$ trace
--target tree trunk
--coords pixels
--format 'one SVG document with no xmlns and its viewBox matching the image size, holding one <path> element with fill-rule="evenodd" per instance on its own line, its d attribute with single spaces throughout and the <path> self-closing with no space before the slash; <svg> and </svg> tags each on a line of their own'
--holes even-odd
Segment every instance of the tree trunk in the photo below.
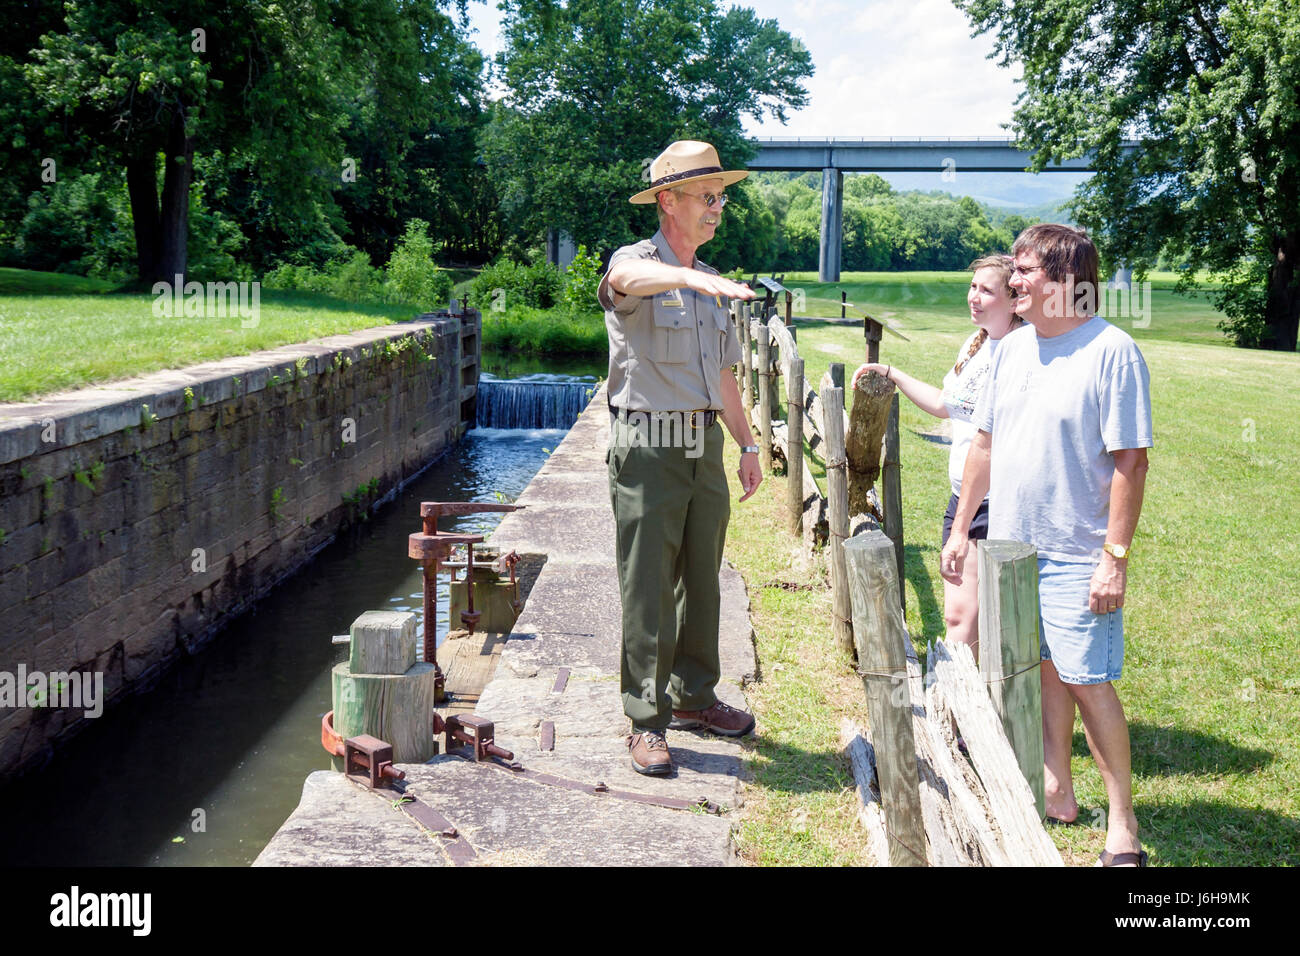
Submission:
<svg viewBox="0 0 1300 956">
<path fill-rule="evenodd" d="M 137 251 L 138 280 L 143 284 L 151 283 L 159 273 L 161 242 L 156 171 L 156 151 L 152 148 L 146 147 L 139 150 L 127 160 L 127 180 Z"/>
<path fill-rule="evenodd" d="M 165 154 L 166 160 L 160 211 L 160 230 L 161 240 L 159 266 L 159 274 L 156 279 L 171 281 L 178 275 L 183 279 L 187 266 L 188 203 L 193 166 L 193 138 L 187 133 L 185 114 L 183 109 L 173 113 Z"/>
<path fill-rule="evenodd" d="M 1261 344 L 1262 348 L 1291 352 L 1297 349 L 1297 336 L 1300 331 L 1300 286 L 1296 286 L 1297 268 L 1300 264 L 1300 233 L 1290 233 L 1276 239 L 1274 243 L 1274 260 L 1270 267 L 1268 292 L 1265 311 L 1265 331 Z"/>
</svg>

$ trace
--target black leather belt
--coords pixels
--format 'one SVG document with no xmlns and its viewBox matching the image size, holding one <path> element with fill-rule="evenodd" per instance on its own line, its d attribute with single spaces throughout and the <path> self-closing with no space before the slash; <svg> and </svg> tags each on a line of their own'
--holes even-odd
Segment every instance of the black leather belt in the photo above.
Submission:
<svg viewBox="0 0 1300 956">
<path fill-rule="evenodd" d="M 712 409 L 704 410 L 665 412 L 637 412 L 620 408 L 610 405 L 609 409 L 611 417 L 611 423 L 620 417 L 626 415 L 637 414 L 654 417 L 658 417 L 666 415 L 689 416 L 688 420 L 692 427 L 702 427 L 707 428 L 713 426 L 717 420 L 718 412 Z"/>
</svg>

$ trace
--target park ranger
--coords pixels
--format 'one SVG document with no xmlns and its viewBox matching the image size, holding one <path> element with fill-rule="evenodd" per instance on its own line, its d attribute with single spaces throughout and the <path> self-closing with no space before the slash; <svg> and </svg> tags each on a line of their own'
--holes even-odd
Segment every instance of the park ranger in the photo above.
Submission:
<svg viewBox="0 0 1300 956">
<path fill-rule="evenodd" d="M 719 679 L 719 573 L 730 505 L 718 418 L 742 447 L 738 475 L 745 500 L 755 492 L 763 476 L 731 367 L 741 360 L 740 344 L 728 317 L 728 298 L 753 299 L 749 287 L 726 279 L 695 257 L 696 249 L 713 238 L 726 202 L 725 187 L 748 176 L 744 170 L 724 170 L 715 149 L 707 143 L 683 140 L 670 145 L 650 166 L 651 186 L 631 197 L 632 204 L 657 203 L 660 229 L 651 239 L 617 249 L 598 290 L 610 342 L 608 393 L 611 416 L 611 442 L 607 457 L 622 607 L 621 695 L 633 728 L 628 740 L 633 768 L 643 774 L 670 774 L 674 768 L 664 734 L 668 728 L 698 728 L 733 737 L 753 731 L 754 717 L 718 700 L 715 689 Z"/>
</svg>

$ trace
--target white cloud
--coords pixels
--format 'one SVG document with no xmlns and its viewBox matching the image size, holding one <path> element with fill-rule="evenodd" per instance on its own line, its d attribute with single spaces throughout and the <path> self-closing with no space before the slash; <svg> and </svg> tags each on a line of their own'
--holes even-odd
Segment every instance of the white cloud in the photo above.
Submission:
<svg viewBox="0 0 1300 956">
<path fill-rule="evenodd" d="M 810 105 L 791 115 L 786 127 L 769 118 L 760 124 L 750 121 L 745 128 L 755 135 L 842 136 L 910 136 L 1005 135 L 1000 125 L 1011 120 L 1019 73 L 1000 68 L 986 57 L 991 48 L 989 37 L 971 38 L 968 20 L 949 0 L 872 0 L 851 4 L 836 0 L 800 0 L 793 4 L 773 0 L 746 0 L 729 5 L 751 6 L 761 17 L 774 19 L 808 46 L 817 72 L 807 83 Z"/>
<path fill-rule="evenodd" d="M 969 21 L 947 0 L 727 0 L 726 6 L 750 6 L 761 18 L 773 19 L 809 48 L 816 72 L 807 83 L 809 106 L 790 114 L 786 126 L 769 117 L 760 124 L 748 119 L 745 130 L 755 136 L 922 136 L 1007 135 L 1000 124 L 1009 123 L 1018 91 L 1019 70 L 1002 69 L 985 57 L 991 49 L 990 37 L 971 38 Z M 472 39 L 489 57 L 501 48 L 500 15 L 493 0 L 469 4 L 470 22 L 478 31 Z"/>
</svg>

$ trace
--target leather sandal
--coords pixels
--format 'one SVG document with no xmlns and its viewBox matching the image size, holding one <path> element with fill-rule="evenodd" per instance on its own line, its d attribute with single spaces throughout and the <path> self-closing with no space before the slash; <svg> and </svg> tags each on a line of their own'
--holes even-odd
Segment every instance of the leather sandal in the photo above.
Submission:
<svg viewBox="0 0 1300 956">
<path fill-rule="evenodd" d="M 1148 866 L 1148 853 L 1140 848 L 1138 852 L 1125 852 L 1114 854 L 1107 850 L 1103 849 L 1095 866 L 1104 867 L 1119 867 L 1133 865 L 1140 868 Z"/>
</svg>

